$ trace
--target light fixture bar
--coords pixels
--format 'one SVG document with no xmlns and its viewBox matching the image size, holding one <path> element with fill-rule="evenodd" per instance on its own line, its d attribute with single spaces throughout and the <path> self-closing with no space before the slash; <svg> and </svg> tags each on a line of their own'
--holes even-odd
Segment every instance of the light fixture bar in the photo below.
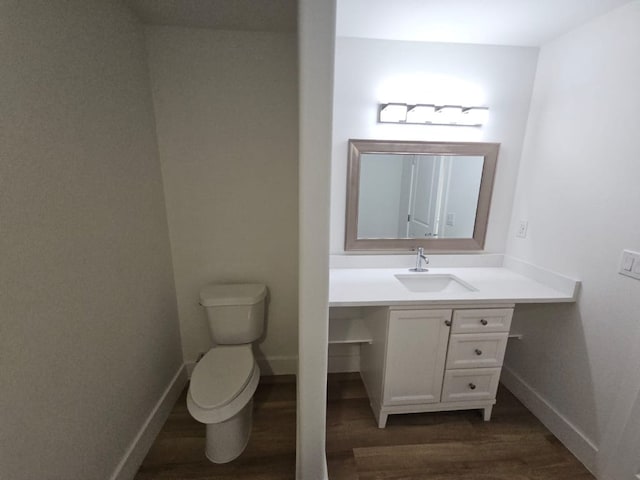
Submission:
<svg viewBox="0 0 640 480">
<path fill-rule="evenodd" d="M 378 123 L 396 123 L 430 125 L 467 126 L 479 127 L 485 124 L 488 118 L 488 107 L 452 105 L 416 104 L 389 103 L 379 105 L 378 114 Z"/>
</svg>

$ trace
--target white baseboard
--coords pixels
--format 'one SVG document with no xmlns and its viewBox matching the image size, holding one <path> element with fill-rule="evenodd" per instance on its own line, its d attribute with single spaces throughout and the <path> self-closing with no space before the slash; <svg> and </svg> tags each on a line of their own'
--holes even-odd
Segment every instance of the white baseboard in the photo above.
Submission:
<svg viewBox="0 0 640 480">
<path fill-rule="evenodd" d="M 503 366 L 500 380 L 508 390 L 516 396 L 585 466 L 596 476 L 598 448 L 591 440 L 533 388 L 507 366 Z"/>
<path fill-rule="evenodd" d="M 297 375 L 297 357 L 266 357 L 256 359 L 261 370 L 261 375 L 265 376 L 274 375 Z M 360 357 L 357 355 L 329 355 L 328 360 L 328 373 L 360 372 Z M 196 362 L 190 362 L 185 364 L 188 376 L 190 378 L 195 367 Z"/>
<path fill-rule="evenodd" d="M 261 370 L 261 375 L 265 376 L 274 375 L 296 375 L 298 368 L 298 356 L 272 356 L 270 357 L 259 357 L 256 359 Z"/>
<path fill-rule="evenodd" d="M 256 359 L 260 368 L 262 376 L 279 375 L 297 375 L 298 357 L 290 356 L 278 356 L 276 357 L 259 357 Z M 332 373 L 345 372 L 360 372 L 360 359 L 359 355 L 330 355 L 328 357 L 328 372 Z M 185 366 L 188 378 L 190 378 L 197 362 L 187 362 Z"/>
<path fill-rule="evenodd" d="M 184 364 L 179 369 L 170 382 L 161 397 L 156 404 L 143 424 L 110 478 L 110 480 L 129 480 L 133 478 L 165 422 L 172 409 L 188 381 L 186 368 Z"/>
<path fill-rule="evenodd" d="M 256 360 L 260 369 L 261 376 L 280 375 L 297 375 L 298 360 L 298 356 L 277 356 L 275 357 L 258 357 Z M 185 364 L 188 378 L 190 378 L 197 362 L 189 362 Z"/>
</svg>

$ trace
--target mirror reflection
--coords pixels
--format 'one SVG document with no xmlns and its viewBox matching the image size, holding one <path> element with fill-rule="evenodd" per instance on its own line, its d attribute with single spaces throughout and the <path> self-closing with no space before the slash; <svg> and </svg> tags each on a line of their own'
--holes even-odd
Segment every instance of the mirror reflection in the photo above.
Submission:
<svg viewBox="0 0 640 480">
<path fill-rule="evenodd" d="M 405 250 L 420 247 L 430 250 L 481 250 L 484 244 L 499 143 L 379 141 L 375 140 L 349 140 L 349 170 L 348 175 L 345 250 Z"/>
<path fill-rule="evenodd" d="M 484 158 L 480 156 L 370 154 L 365 154 L 361 156 L 360 172 L 359 205 L 357 235 L 358 239 L 393 238 L 469 238 L 473 236 Z"/>
</svg>

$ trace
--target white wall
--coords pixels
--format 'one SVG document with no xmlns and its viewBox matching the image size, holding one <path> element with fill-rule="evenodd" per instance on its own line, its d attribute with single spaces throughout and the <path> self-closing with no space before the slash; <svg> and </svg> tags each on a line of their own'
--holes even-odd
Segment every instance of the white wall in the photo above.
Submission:
<svg viewBox="0 0 640 480">
<path fill-rule="evenodd" d="M 483 161 L 481 156 L 477 157 L 451 157 L 451 165 L 446 193 L 445 208 L 442 223 L 445 236 L 449 238 L 469 238 L 473 236 L 480 185 L 482 175 Z M 453 225 L 447 225 L 447 214 L 453 214 L 454 218 Z"/>
<path fill-rule="evenodd" d="M 578 304 L 573 307 L 518 307 L 513 329 L 525 335 L 522 342 L 509 343 L 506 366 L 571 425 L 575 444 L 583 461 L 592 466 L 597 449 L 607 450 L 607 443 L 621 431 L 625 416 L 618 408 L 630 408 L 640 378 L 633 374 L 637 367 L 640 332 L 640 282 L 617 274 L 622 248 L 640 251 L 640 227 L 638 214 L 640 205 L 640 150 L 638 109 L 640 105 L 640 2 L 635 1 L 587 24 L 546 45 L 541 49 L 515 201 L 507 253 L 531 263 L 581 279 L 583 283 Z M 519 220 L 529 220 L 527 239 L 514 238 L 514 233 Z"/>
<path fill-rule="evenodd" d="M 329 237 L 329 222 L 331 131 L 333 59 L 335 28 L 335 0 L 300 0 L 299 5 L 299 73 L 300 83 L 299 100 L 300 110 L 299 185 L 300 199 L 299 222 L 300 253 L 299 272 L 299 359 L 297 382 L 297 425 L 296 480 L 327 480 L 327 469 L 325 449 L 326 394 L 328 323 Z"/>
<path fill-rule="evenodd" d="M 331 194 L 331 253 L 344 253 L 344 237 L 347 161 L 347 143 L 349 138 L 437 141 L 484 141 L 501 143 L 495 184 L 485 250 L 492 253 L 504 251 L 506 235 L 511 216 L 511 208 L 537 58 L 537 49 L 531 48 L 409 42 L 338 37 L 336 41 L 335 82 Z M 482 128 L 464 127 L 444 127 L 378 124 L 376 119 L 378 103 L 391 102 L 488 105 L 490 109 L 490 122 Z"/>
<path fill-rule="evenodd" d="M 142 29 L 118 2 L 72 0 L 65 2 L 1 2 L 0 11 L 0 221 L 0 479 L 106 479 L 114 472 L 154 407 L 182 365 L 173 276 Z"/>
<path fill-rule="evenodd" d="M 267 285 L 270 293 L 266 337 L 258 346 L 258 358 L 264 373 L 295 373 L 297 361 L 297 271 L 298 241 L 297 237 L 298 187 L 297 147 L 298 143 L 296 38 L 293 33 L 237 32 L 171 27 L 147 27 L 146 32 L 152 85 L 173 258 L 184 355 L 187 362 L 194 362 L 199 352 L 206 352 L 211 346 L 205 311 L 198 303 L 199 289 L 208 282 L 260 282 Z"/>
<path fill-rule="evenodd" d="M 358 222 L 357 237 L 362 238 L 397 238 L 399 234 L 399 226 L 401 214 L 401 200 L 403 173 L 403 162 L 398 161 L 397 156 L 378 154 L 368 154 L 360 166 L 360 178 Z M 407 208 L 403 216 L 406 217 Z"/>
</svg>

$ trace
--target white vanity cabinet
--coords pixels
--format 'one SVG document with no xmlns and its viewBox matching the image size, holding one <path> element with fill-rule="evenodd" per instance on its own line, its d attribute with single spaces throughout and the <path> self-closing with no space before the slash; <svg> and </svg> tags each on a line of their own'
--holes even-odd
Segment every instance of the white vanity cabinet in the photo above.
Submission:
<svg viewBox="0 0 640 480">
<path fill-rule="evenodd" d="M 458 307 L 453 305 L 447 308 L 413 307 L 374 307 L 367 310 L 363 320 L 371 334 L 371 344 L 361 344 L 361 375 L 369 396 L 372 408 L 380 428 L 384 428 L 389 414 L 468 409 L 484 409 L 484 420 L 489 420 L 497 389 L 514 305 L 499 305 L 489 308 Z"/>
</svg>

